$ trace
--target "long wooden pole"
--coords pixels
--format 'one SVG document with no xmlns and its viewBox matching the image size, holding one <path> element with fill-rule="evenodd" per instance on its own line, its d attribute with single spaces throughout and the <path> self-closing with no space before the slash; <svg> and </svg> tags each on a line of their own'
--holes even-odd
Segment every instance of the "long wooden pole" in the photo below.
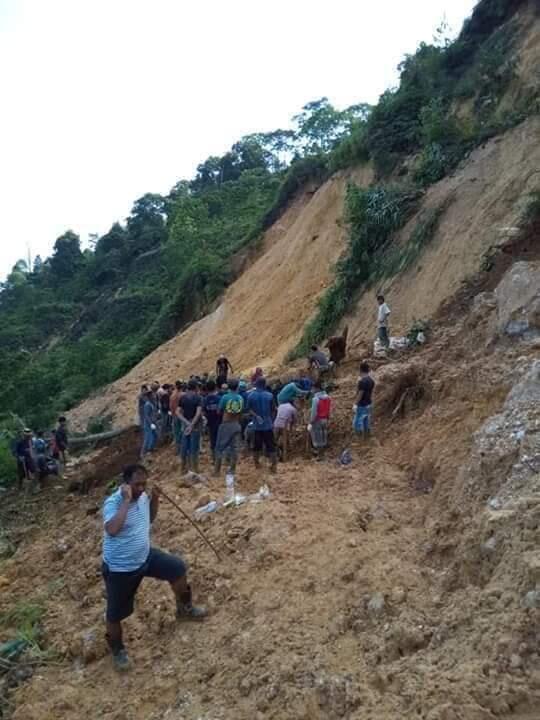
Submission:
<svg viewBox="0 0 540 720">
<path fill-rule="evenodd" d="M 182 508 L 159 487 L 157 487 L 159 494 L 181 513 L 184 518 L 193 526 L 202 538 L 206 544 L 210 547 L 215 554 L 219 561 L 223 561 L 219 553 L 215 547 L 205 534 L 189 516 Z"/>
</svg>

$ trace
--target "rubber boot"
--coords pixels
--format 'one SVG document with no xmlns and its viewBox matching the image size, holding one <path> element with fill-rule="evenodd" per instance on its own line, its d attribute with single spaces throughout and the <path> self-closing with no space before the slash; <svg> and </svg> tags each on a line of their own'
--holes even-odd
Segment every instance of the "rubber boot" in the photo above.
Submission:
<svg viewBox="0 0 540 720">
<path fill-rule="evenodd" d="M 222 463 L 222 457 L 216 454 L 216 458 L 214 464 L 214 476 L 218 477 L 220 475 L 221 471 Z"/>
<path fill-rule="evenodd" d="M 187 590 L 183 593 L 181 599 L 177 601 L 177 611 L 176 616 L 178 620 L 190 620 L 199 621 L 204 619 L 208 614 L 206 607 L 198 607 L 193 605 L 192 600 L 192 595 L 191 586 L 188 585 Z"/>
<path fill-rule="evenodd" d="M 272 474 L 276 474 L 277 470 L 277 466 L 278 458 L 277 452 L 275 452 L 270 455 L 270 471 Z"/>
<path fill-rule="evenodd" d="M 258 470 L 260 467 L 260 452 L 254 451 L 253 455 L 254 463 L 255 466 Z"/>
<path fill-rule="evenodd" d="M 116 644 L 111 642 L 108 634 L 106 634 L 106 640 L 111 652 L 114 667 L 117 671 L 122 672 L 129 670 L 130 666 L 130 661 L 126 649 L 122 643 Z"/>
</svg>

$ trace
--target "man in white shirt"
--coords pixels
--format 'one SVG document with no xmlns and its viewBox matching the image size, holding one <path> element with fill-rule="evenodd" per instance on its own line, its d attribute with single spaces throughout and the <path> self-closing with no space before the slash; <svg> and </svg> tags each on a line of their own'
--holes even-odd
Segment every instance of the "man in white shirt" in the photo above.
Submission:
<svg viewBox="0 0 540 720">
<path fill-rule="evenodd" d="M 391 312 L 389 307 L 386 303 L 383 295 L 379 294 L 377 297 L 377 301 L 379 306 L 378 311 L 377 324 L 378 322 L 378 337 L 382 345 L 385 347 L 389 347 L 389 335 L 388 318 Z"/>
<path fill-rule="evenodd" d="M 298 420 L 298 412 L 292 402 L 288 402 L 279 405 L 276 417 L 274 423 L 274 431 L 278 447 L 281 452 L 281 458 L 284 463 L 287 460 L 289 445 L 290 432 Z"/>
</svg>

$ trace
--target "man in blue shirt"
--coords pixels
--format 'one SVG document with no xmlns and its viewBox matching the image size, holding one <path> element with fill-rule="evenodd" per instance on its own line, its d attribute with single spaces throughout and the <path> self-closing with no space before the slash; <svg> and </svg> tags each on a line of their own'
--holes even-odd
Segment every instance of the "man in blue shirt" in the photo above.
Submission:
<svg viewBox="0 0 540 720">
<path fill-rule="evenodd" d="M 150 577 L 169 582 L 175 595 L 178 619 L 201 620 L 207 615 L 206 609 L 193 606 L 191 588 L 187 581 L 187 567 L 182 559 L 153 548 L 150 543 L 151 525 L 157 515 L 159 504 L 159 491 L 153 488 L 150 499 L 146 492 L 147 472 L 143 465 L 132 465 L 125 468 L 121 487 L 105 500 L 103 511 L 104 529 L 102 570 L 107 592 L 107 609 L 106 613 L 107 641 L 111 650 L 115 667 L 119 670 L 129 669 L 129 660 L 123 642 L 121 622 L 133 613 L 135 595 L 144 577 Z"/>
<path fill-rule="evenodd" d="M 260 455 L 264 445 L 266 453 L 270 460 L 271 464 L 271 472 L 276 472 L 277 464 L 277 456 L 273 431 L 273 421 L 274 399 L 272 393 L 267 390 L 265 378 L 258 378 L 255 386 L 255 390 L 248 395 L 248 409 L 254 420 L 254 460 L 256 468 L 260 467 Z"/>
</svg>

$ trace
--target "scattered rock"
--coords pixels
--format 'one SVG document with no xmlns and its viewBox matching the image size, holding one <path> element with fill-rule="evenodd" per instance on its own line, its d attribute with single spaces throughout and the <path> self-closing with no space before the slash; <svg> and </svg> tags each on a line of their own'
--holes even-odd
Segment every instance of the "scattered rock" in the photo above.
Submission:
<svg viewBox="0 0 540 720">
<path fill-rule="evenodd" d="M 384 596 L 381 592 L 377 592 L 372 596 L 368 602 L 367 607 L 368 612 L 373 615 L 381 615 L 385 608 L 385 601 Z"/>
<path fill-rule="evenodd" d="M 521 336 L 533 334 L 538 334 L 540 315 L 540 264 L 522 261 L 514 263 L 506 273 L 495 291 L 498 308 L 498 331 L 511 336 Z"/>
<path fill-rule="evenodd" d="M 400 604 L 404 602 L 406 598 L 407 594 L 405 589 L 401 587 L 397 587 L 392 589 L 391 594 L 391 598 L 392 602 L 396 604 Z"/>
<path fill-rule="evenodd" d="M 493 510 L 500 510 L 503 506 L 503 504 L 501 500 L 497 497 L 492 497 L 488 502 L 488 506 Z"/>
<path fill-rule="evenodd" d="M 524 597 L 522 601 L 522 607 L 530 609 L 540 609 L 540 590 L 532 590 L 527 593 Z"/>
<path fill-rule="evenodd" d="M 481 545 L 481 550 L 482 554 L 486 555 L 490 555 L 494 553 L 497 545 L 495 536 L 492 536 Z"/>
<path fill-rule="evenodd" d="M 351 677 L 347 675 L 343 676 L 331 675 L 333 676 L 320 676 L 315 679 L 315 688 L 318 705 L 324 713 L 324 718 L 339 718 L 348 715 L 360 702 L 357 692 L 353 685 Z"/>
<path fill-rule="evenodd" d="M 74 639 L 69 647 L 70 655 L 77 661 L 81 662 L 85 665 L 100 659 L 105 656 L 108 652 L 102 631 L 95 628 L 91 628 L 78 634 Z"/>
<path fill-rule="evenodd" d="M 523 661 L 521 657 L 517 654 L 512 654 L 510 658 L 510 665 L 513 669 L 517 669 L 521 667 L 523 663 Z"/>
<path fill-rule="evenodd" d="M 199 474 L 190 471 L 182 477 L 181 484 L 184 487 L 194 487 L 195 485 L 206 484 L 208 483 L 208 479 L 205 475 Z"/>
<path fill-rule="evenodd" d="M 54 560 L 61 560 L 66 554 L 69 550 L 69 546 L 65 540 L 60 540 L 53 546 L 52 551 L 52 555 Z"/>
<path fill-rule="evenodd" d="M 239 685 L 239 692 L 242 697 L 248 697 L 252 689 L 251 681 L 245 677 L 240 680 Z"/>
<path fill-rule="evenodd" d="M 202 494 L 197 500 L 196 502 L 195 509 L 197 509 L 201 507 L 203 507 L 211 502 L 211 497 L 207 494 Z"/>
</svg>

